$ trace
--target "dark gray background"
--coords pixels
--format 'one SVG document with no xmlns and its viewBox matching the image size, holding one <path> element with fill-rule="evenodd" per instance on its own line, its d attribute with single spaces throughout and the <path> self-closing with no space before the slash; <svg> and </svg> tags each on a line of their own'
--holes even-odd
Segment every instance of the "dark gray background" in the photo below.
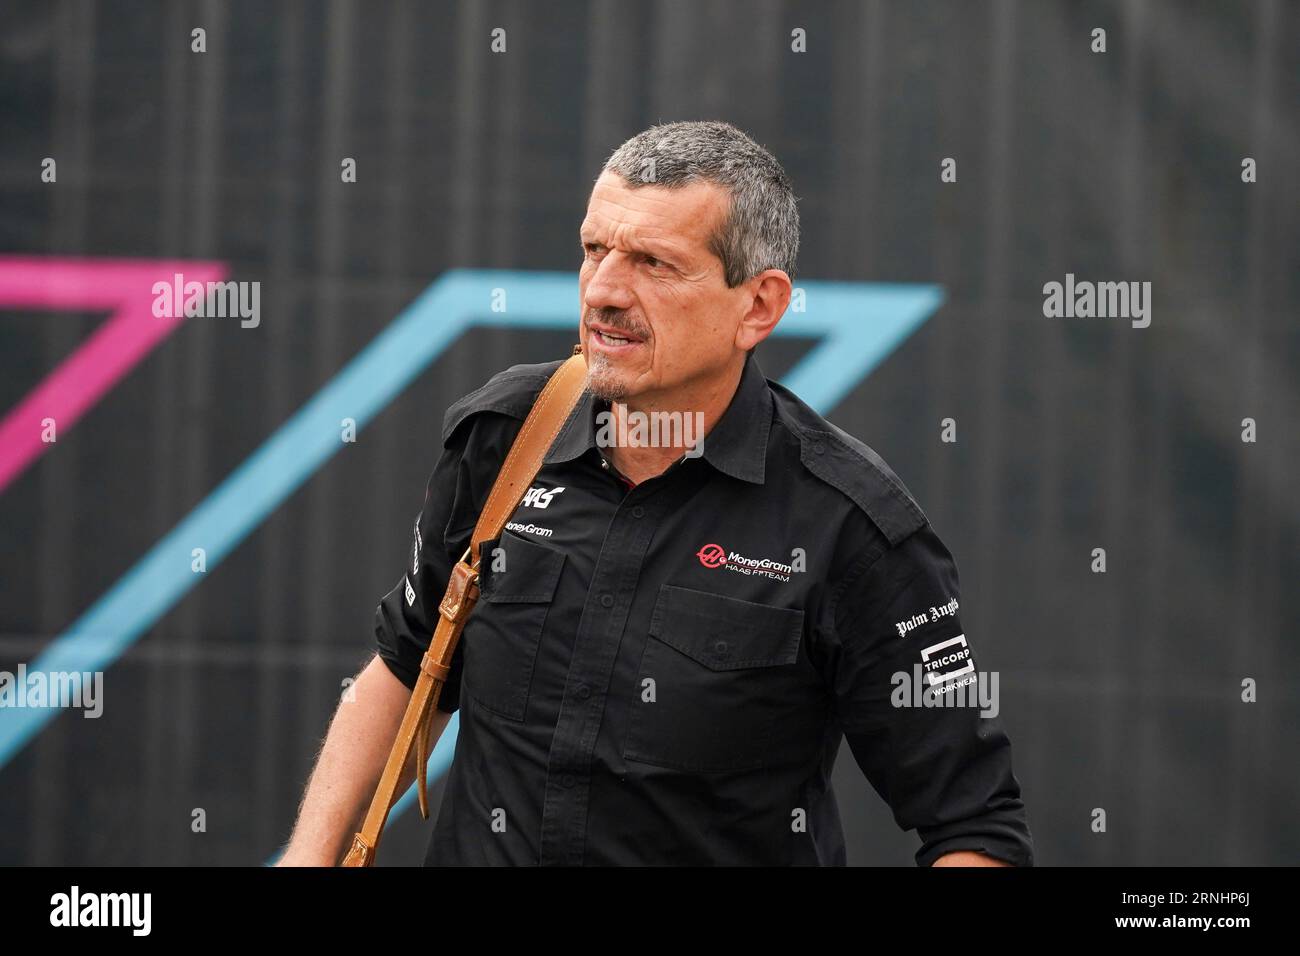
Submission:
<svg viewBox="0 0 1300 956">
<path fill-rule="evenodd" d="M 718 117 L 740 125 L 782 160 L 801 200 L 804 278 L 942 283 L 947 304 L 830 415 L 885 456 L 916 495 L 959 562 L 964 622 L 1000 687 L 1040 864 L 1296 863 L 1300 845 L 1296 580 L 1300 580 L 1297 462 L 1300 8 L 1295 2 L 754 3 L 2 2 L 0 16 L 0 253 L 215 258 L 262 287 L 262 326 L 196 320 L 170 337 L 0 497 L 0 670 L 32 659 L 433 279 L 451 266 L 576 270 L 578 224 L 600 162 L 621 140 L 656 121 Z M 504 366 L 566 355 L 572 334 L 477 331 L 467 334 L 107 672 L 103 719 L 62 715 L 0 772 L 0 863 L 260 863 L 284 840 L 342 680 L 370 654 L 372 607 L 399 576 L 446 405 Z M 94 328 L 103 316 L 0 312 L 0 410 L 7 410 Z M 843 748 L 836 778 L 853 863 L 911 864 L 914 848 Z M 1077 277 L 1153 283 L 1153 323 L 1042 317 L 1042 283 Z M 383 863 L 419 862 L 430 827 L 411 814 L 390 829 Z M 807 343 L 767 342 L 758 355 L 770 378 L 787 369 Z M 358 159 L 358 183 L 339 183 L 340 157 Z M 508 54 L 489 53 L 489 31 L 507 28 Z M 42 157 L 58 158 L 58 184 L 40 183 Z M 940 183 L 941 158 L 958 159 L 958 183 Z M 1089 572 L 1092 548 L 1107 548 L 1108 574 Z M 939 442 L 942 418 L 958 419 L 958 443 Z M 190 53 L 192 27 L 207 28 L 208 53 Z M 1242 678 L 1258 680 L 1259 703 L 1240 703 Z M 192 808 L 208 810 L 208 833 L 190 833 Z M 1090 52 L 1092 28 L 1108 30 L 1108 53 Z M 1258 420 L 1259 442 L 1241 443 L 1242 418 Z M 793 28 L 807 29 L 808 53 L 789 52 Z M 1244 156 L 1258 160 L 1258 183 L 1240 182 Z M 1094 807 L 1108 811 L 1107 833 L 1090 831 Z"/>
</svg>

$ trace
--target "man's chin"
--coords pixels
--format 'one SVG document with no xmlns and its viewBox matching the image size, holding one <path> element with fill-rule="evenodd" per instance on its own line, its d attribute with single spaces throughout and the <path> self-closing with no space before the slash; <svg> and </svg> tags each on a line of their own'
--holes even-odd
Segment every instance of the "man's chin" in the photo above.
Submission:
<svg viewBox="0 0 1300 956">
<path fill-rule="evenodd" d="M 586 386 L 587 390 L 596 398 L 611 401 L 622 401 L 627 397 L 628 389 L 622 381 L 608 376 L 589 376 Z"/>
<path fill-rule="evenodd" d="M 586 387 L 596 398 L 611 401 L 621 401 L 627 397 L 629 390 L 625 375 L 602 356 L 593 356 L 589 361 L 586 380 Z"/>
</svg>

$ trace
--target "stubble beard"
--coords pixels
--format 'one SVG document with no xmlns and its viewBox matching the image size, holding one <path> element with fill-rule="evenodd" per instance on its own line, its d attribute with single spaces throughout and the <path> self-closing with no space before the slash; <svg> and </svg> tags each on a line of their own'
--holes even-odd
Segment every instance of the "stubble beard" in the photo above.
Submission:
<svg viewBox="0 0 1300 956">
<path fill-rule="evenodd" d="M 613 402 L 623 400 L 627 395 L 628 389 L 619 368 L 606 357 L 599 354 L 589 355 L 586 382 L 586 388 L 597 398 Z"/>
</svg>

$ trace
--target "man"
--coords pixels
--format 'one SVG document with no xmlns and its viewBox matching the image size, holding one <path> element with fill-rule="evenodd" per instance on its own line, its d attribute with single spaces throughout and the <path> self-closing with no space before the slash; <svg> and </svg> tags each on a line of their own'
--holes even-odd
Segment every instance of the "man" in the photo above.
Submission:
<svg viewBox="0 0 1300 956">
<path fill-rule="evenodd" d="M 973 706 L 915 707 L 919 695 L 895 693 L 908 679 L 950 690 L 974 673 L 974 654 L 960 624 L 958 578 L 952 558 L 896 474 L 871 450 L 761 373 L 751 351 L 774 330 L 789 302 L 798 242 L 797 206 L 785 173 L 768 152 L 727 123 L 688 122 L 649 128 L 613 152 L 594 187 L 581 229 L 580 338 L 588 366 L 587 388 L 503 534 L 482 547 L 481 598 L 461 637 L 433 725 L 437 734 L 458 708 L 461 730 L 426 860 L 427 864 L 845 864 L 845 848 L 830 774 L 842 739 L 901 827 L 921 836 L 918 865 L 1032 865 L 1032 843 L 1002 724 Z M 354 702 L 339 706 L 283 863 L 334 864 L 360 823 L 417 676 L 451 567 L 464 551 L 496 472 L 534 399 L 559 362 L 513 366 L 449 408 L 405 576 L 377 608 L 377 655 L 358 677 Z M 658 413 L 665 424 L 651 444 L 634 421 Z"/>
</svg>

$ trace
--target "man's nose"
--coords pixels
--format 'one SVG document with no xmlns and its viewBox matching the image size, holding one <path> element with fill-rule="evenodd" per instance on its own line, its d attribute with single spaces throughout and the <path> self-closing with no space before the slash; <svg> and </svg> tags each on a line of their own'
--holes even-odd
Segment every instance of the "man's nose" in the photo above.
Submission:
<svg viewBox="0 0 1300 956">
<path fill-rule="evenodd" d="M 616 250 L 611 250 L 602 259 L 587 283 L 584 298 L 584 306 L 589 309 L 600 309 L 609 308 L 623 310 L 631 308 L 634 303 L 631 287 L 632 265 L 629 257 Z"/>
</svg>

